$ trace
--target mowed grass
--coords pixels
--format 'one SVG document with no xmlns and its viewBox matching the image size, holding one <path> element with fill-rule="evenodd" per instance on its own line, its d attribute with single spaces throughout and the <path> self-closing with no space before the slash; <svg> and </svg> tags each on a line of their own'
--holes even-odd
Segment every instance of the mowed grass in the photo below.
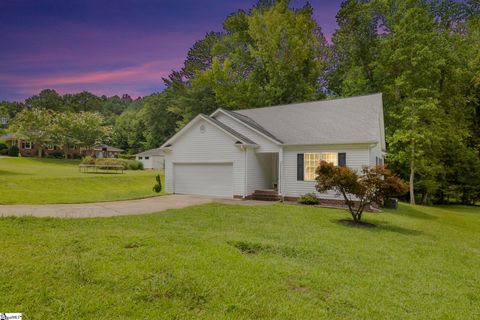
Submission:
<svg viewBox="0 0 480 320">
<path fill-rule="evenodd" d="M 269 206 L 241 206 L 222 204 L 211 204 L 140 216 L 70 220 L 27 218 L 0 218 L 0 256 L 0 311 L 23 312 L 24 319 L 341 319 L 480 319 L 480 208 L 455 206 L 430 208 L 401 205 L 400 210 L 377 214 L 367 213 L 366 220 L 376 224 L 376 228 L 362 228 L 343 225 L 337 220 L 349 217 L 345 211 L 280 204 Z"/>
<path fill-rule="evenodd" d="M 155 175 L 160 172 L 151 170 L 139 171 L 124 171 L 124 174 L 108 174 L 80 173 L 78 169 L 79 161 L 55 159 L 19 158 L 0 158 L 0 204 L 35 204 L 58 203 L 77 203 L 133 199 L 156 195 L 152 190 L 155 180 Z"/>
</svg>

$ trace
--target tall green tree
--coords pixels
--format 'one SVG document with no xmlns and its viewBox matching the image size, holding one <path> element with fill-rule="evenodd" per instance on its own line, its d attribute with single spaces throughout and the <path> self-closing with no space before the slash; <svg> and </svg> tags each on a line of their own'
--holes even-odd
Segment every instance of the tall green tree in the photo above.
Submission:
<svg viewBox="0 0 480 320">
<path fill-rule="evenodd" d="M 374 75 L 373 64 L 378 56 L 380 35 L 379 30 L 381 16 L 378 14 L 374 3 L 356 0 L 349 0 L 343 2 L 336 16 L 337 23 L 339 27 L 333 35 L 332 40 L 333 56 L 331 72 L 329 75 L 329 87 L 336 95 L 343 96 L 349 96 L 365 94 L 375 92 L 377 89 L 374 82 Z"/>
<path fill-rule="evenodd" d="M 78 121 L 77 114 L 70 112 L 61 112 L 53 115 L 51 127 L 51 139 L 52 143 L 61 146 L 64 154 L 65 159 L 67 159 L 69 154 L 69 149 L 76 144 L 75 133 L 84 128 L 78 126 L 82 124 Z"/>
<path fill-rule="evenodd" d="M 25 100 L 25 105 L 30 108 L 42 108 L 54 111 L 62 111 L 66 110 L 62 96 L 58 94 L 55 90 L 51 89 L 46 89 L 41 91 L 38 95 L 35 95 Z"/>
<path fill-rule="evenodd" d="M 426 1 L 410 0 L 397 1 L 389 0 L 363 1 L 349 0 L 344 2 L 337 16 L 339 27 L 333 37 L 333 50 L 335 61 L 329 76 L 329 87 L 335 94 L 347 96 L 379 91 L 384 93 L 389 165 L 410 180 L 410 197 L 413 204 L 415 200 L 415 191 L 422 193 L 422 201 L 426 202 L 429 196 L 435 193 L 443 194 L 452 183 L 451 172 L 452 159 L 456 158 L 446 146 L 455 150 L 467 150 L 475 144 L 475 124 L 478 92 L 475 88 L 475 71 L 478 65 L 474 58 L 478 41 L 474 41 L 476 13 L 475 7 L 451 0 Z M 464 162 L 471 158 L 466 151 Z"/>
<path fill-rule="evenodd" d="M 73 128 L 72 134 L 72 138 L 77 146 L 89 148 L 103 141 L 109 137 L 111 133 L 111 127 L 103 125 L 104 118 L 101 114 L 93 112 L 80 112 L 75 115 L 75 124 Z"/>
<path fill-rule="evenodd" d="M 216 45 L 213 52 L 214 56 L 211 69 L 205 71 L 199 74 L 193 82 L 193 86 L 204 86 L 206 82 L 212 87 L 217 101 L 222 105 L 228 108 L 240 108 L 264 106 L 310 100 L 318 98 L 319 80 L 326 67 L 325 58 L 327 49 L 325 39 L 313 16 L 313 8 L 308 4 L 298 9 L 292 9 L 288 1 L 278 1 L 273 4 L 257 6 L 247 13 L 241 11 L 227 18 L 224 24 L 225 34 Z"/>
<path fill-rule="evenodd" d="M 45 144 L 51 141 L 53 112 L 50 110 L 39 108 L 34 108 L 32 109 L 25 109 L 17 114 L 9 129 L 10 131 L 15 133 L 20 139 L 26 140 L 38 147 L 38 156 L 42 158 L 42 150 Z"/>
<path fill-rule="evenodd" d="M 224 23 L 223 33 L 207 33 L 203 39 L 195 43 L 189 53 L 182 69 L 171 74 L 165 81 L 167 89 L 165 91 L 169 111 L 177 115 L 177 126 L 181 127 L 200 113 L 209 113 L 219 107 L 232 108 L 243 108 L 312 100 L 323 96 L 320 91 L 328 56 L 327 44 L 319 26 L 313 18 L 313 9 L 309 4 L 297 9 L 292 8 L 289 1 L 279 0 L 275 1 L 259 1 L 249 12 L 239 11 L 227 17 Z"/>
<path fill-rule="evenodd" d="M 84 91 L 79 93 L 73 94 L 67 94 L 63 96 L 65 108 L 70 111 L 75 112 L 102 112 L 102 99 L 99 97 L 87 91 Z"/>
</svg>

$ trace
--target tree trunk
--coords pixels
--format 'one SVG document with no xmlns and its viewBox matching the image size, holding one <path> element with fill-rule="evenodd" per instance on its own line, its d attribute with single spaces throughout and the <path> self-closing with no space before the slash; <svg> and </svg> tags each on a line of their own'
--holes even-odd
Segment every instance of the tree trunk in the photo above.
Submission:
<svg viewBox="0 0 480 320">
<path fill-rule="evenodd" d="M 40 148 L 38 150 L 38 157 L 41 158 L 42 158 L 42 146 L 40 146 Z"/>
<path fill-rule="evenodd" d="M 64 148 L 64 158 L 67 159 L 68 159 L 68 147 L 65 143 L 63 150 Z"/>
<path fill-rule="evenodd" d="M 423 205 L 427 205 L 428 193 L 428 191 L 427 191 L 423 194 L 421 204 Z"/>
<path fill-rule="evenodd" d="M 411 141 L 411 150 L 412 150 L 410 162 L 410 176 L 409 180 L 410 202 L 411 205 L 415 205 L 414 183 L 415 165 L 415 142 L 413 138 Z"/>
</svg>

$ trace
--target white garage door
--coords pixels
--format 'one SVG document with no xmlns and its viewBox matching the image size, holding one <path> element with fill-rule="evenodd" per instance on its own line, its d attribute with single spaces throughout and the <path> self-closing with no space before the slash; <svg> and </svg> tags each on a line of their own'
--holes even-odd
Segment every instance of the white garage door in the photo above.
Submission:
<svg viewBox="0 0 480 320">
<path fill-rule="evenodd" d="M 193 194 L 231 197 L 233 196 L 232 185 L 232 170 L 233 166 L 232 163 L 217 163 L 213 164 L 207 163 L 203 163 L 199 164 L 174 164 L 174 192 L 180 194 Z"/>
</svg>

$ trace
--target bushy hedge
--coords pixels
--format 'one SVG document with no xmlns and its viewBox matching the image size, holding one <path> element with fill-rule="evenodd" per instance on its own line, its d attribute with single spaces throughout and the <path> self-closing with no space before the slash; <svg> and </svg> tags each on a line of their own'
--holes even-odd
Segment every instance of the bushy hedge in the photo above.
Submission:
<svg viewBox="0 0 480 320">
<path fill-rule="evenodd" d="M 8 153 L 8 147 L 5 143 L 1 142 L 0 143 L 0 155 L 7 155 Z"/>
<path fill-rule="evenodd" d="M 84 164 L 95 164 L 95 159 L 93 157 L 89 156 L 85 156 L 82 160 L 81 163 Z"/>
<path fill-rule="evenodd" d="M 302 195 L 297 199 L 298 203 L 303 204 L 310 205 L 314 205 L 319 204 L 319 200 L 316 195 L 315 193 L 308 193 L 303 195 Z"/>
<path fill-rule="evenodd" d="M 144 168 L 144 167 L 143 163 L 139 161 L 133 160 L 119 159 L 122 160 L 124 167 L 128 168 L 126 169 L 129 170 L 143 170 Z"/>
<path fill-rule="evenodd" d="M 18 157 L 19 153 L 19 150 L 17 146 L 11 146 L 8 150 L 8 155 L 14 157 Z"/>
<path fill-rule="evenodd" d="M 84 164 L 108 165 L 122 165 L 125 171 L 126 170 L 144 170 L 143 163 L 135 160 L 131 160 L 116 158 L 100 158 L 94 159 L 94 158 L 90 156 L 85 156 L 87 157 L 84 157 L 81 163 Z"/>
<path fill-rule="evenodd" d="M 61 151 L 58 150 L 54 151 L 49 151 L 48 153 L 48 157 L 51 158 L 55 158 L 57 159 L 64 158 L 64 153 Z"/>
</svg>

